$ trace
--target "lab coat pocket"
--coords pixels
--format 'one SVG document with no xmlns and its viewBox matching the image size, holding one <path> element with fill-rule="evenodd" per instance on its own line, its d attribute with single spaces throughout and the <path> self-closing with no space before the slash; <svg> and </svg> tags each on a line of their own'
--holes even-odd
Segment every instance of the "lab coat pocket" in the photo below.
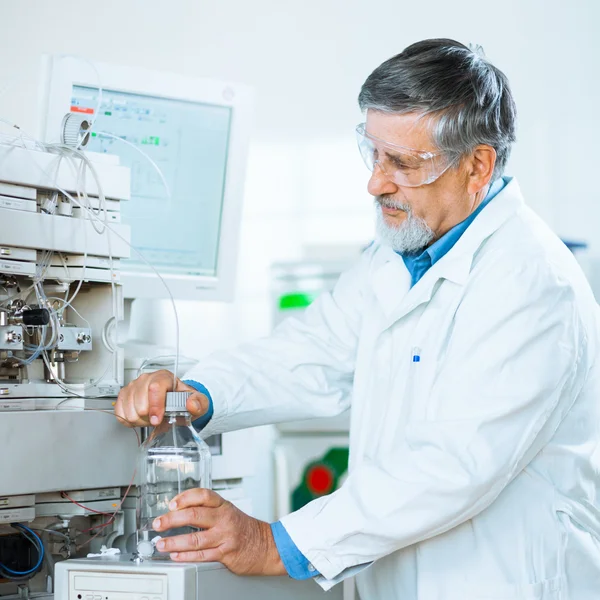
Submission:
<svg viewBox="0 0 600 600">
<path fill-rule="evenodd" d="M 427 420 L 433 412 L 432 402 L 433 400 L 432 395 L 433 383 L 438 367 L 438 363 L 425 351 L 420 348 L 416 347 L 412 351 L 411 362 L 409 374 L 407 381 L 407 421 L 409 423 L 419 422 Z M 413 360 L 416 358 L 420 360 Z"/>
<path fill-rule="evenodd" d="M 483 584 L 474 584 L 467 587 L 458 595 L 456 596 L 456 600 L 486 600 L 562 600 L 563 596 L 560 591 L 565 588 L 563 576 L 554 578 L 531 584 L 512 585 L 487 583 Z"/>
</svg>

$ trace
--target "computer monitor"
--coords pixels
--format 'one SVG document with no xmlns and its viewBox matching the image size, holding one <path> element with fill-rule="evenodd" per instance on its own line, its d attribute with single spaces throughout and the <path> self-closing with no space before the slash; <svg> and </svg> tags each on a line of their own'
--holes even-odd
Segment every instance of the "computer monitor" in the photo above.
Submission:
<svg viewBox="0 0 600 600">
<path fill-rule="evenodd" d="M 190 300 L 232 300 L 237 261 L 240 222 L 252 107 L 252 91 L 246 86 L 127 67 L 88 62 L 74 57 L 45 57 L 43 92 L 44 104 L 42 129 L 45 141 L 58 141 L 62 118 L 70 111 L 95 117 L 94 132 L 85 149 L 94 152 L 117 154 L 124 165 L 131 168 L 131 201 L 122 204 L 121 219 L 132 227 L 132 244 L 162 275 L 175 298 Z M 122 266 L 122 279 L 126 298 L 167 298 L 168 294 L 161 282 L 147 265 L 135 253 Z M 151 164 L 132 147 L 111 137 L 107 133 L 120 137 L 146 153 L 160 168 L 172 194 L 170 200 L 160 177 Z"/>
</svg>

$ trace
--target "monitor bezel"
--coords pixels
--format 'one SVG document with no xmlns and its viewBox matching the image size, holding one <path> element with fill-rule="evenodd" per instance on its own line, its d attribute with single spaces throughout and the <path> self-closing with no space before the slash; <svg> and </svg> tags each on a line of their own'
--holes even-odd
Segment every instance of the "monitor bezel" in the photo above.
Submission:
<svg viewBox="0 0 600 600">
<path fill-rule="evenodd" d="M 96 62 L 92 63 L 69 56 L 48 57 L 44 58 L 41 98 L 42 96 L 41 135 L 48 142 L 59 140 L 62 118 L 70 111 L 73 86 L 98 87 L 113 91 L 227 107 L 232 109 L 228 157 L 226 170 L 216 270 L 216 276 L 174 274 L 158 269 L 175 299 L 190 300 L 231 301 L 234 295 L 238 258 L 244 186 L 252 116 L 253 90 L 245 85 L 129 67 Z M 168 292 L 155 274 L 147 271 L 123 270 L 121 276 L 125 298 L 169 298 Z"/>
</svg>

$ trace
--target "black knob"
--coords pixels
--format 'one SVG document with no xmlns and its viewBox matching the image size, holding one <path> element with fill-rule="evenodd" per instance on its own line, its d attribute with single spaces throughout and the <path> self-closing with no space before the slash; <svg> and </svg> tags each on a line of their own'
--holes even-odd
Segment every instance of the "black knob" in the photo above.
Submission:
<svg viewBox="0 0 600 600">
<path fill-rule="evenodd" d="M 44 308 L 40 308 L 38 309 L 34 309 L 24 310 L 22 314 L 23 322 L 24 325 L 33 326 L 42 326 L 50 324 L 50 314 L 48 309 Z"/>
</svg>

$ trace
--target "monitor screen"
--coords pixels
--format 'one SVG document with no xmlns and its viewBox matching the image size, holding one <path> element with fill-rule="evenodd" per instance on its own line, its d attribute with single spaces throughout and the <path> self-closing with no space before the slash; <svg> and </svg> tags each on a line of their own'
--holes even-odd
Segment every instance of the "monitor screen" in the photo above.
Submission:
<svg viewBox="0 0 600 600">
<path fill-rule="evenodd" d="M 162 274 L 216 276 L 226 172 L 232 115 L 231 107 L 114 91 L 104 89 L 92 136 L 85 149 L 95 152 L 117 154 L 123 164 L 131 169 L 131 201 L 121 203 L 121 221 L 132 226 L 132 244 Z M 97 111 L 98 90 L 92 87 L 73 85 L 70 111 L 92 115 Z M 129 142 L 152 158 L 162 172 L 171 191 L 170 204 L 162 181 L 150 162 L 129 146 L 102 133 L 110 133 Z M 149 268 L 133 253 L 131 258 L 123 263 L 125 271 L 144 272 Z"/>
</svg>

